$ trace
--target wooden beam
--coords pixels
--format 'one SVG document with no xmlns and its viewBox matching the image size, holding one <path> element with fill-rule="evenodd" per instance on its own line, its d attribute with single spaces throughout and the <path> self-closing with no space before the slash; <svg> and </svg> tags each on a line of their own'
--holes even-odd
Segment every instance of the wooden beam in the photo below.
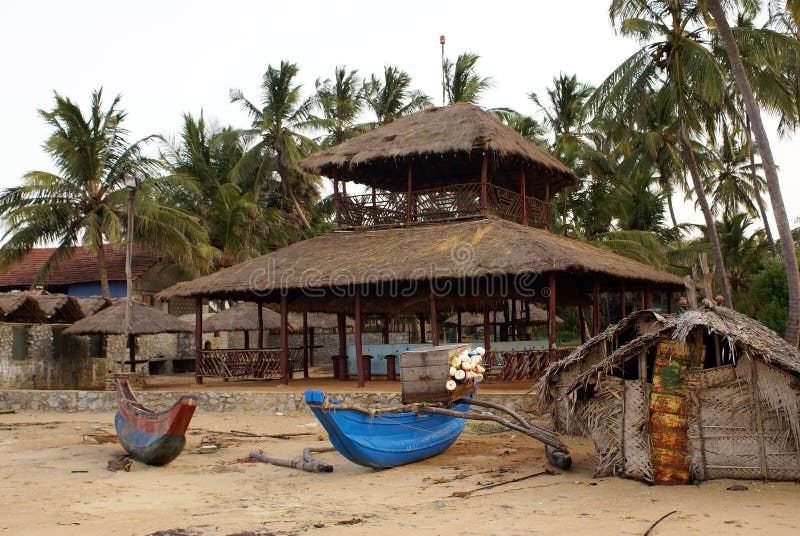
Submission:
<svg viewBox="0 0 800 536">
<path fill-rule="evenodd" d="M 548 297 L 548 348 L 551 349 L 555 348 L 556 340 L 556 277 L 555 273 L 550 273 L 548 283 L 549 296 Z"/>
<path fill-rule="evenodd" d="M 439 336 L 438 325 L 437 310 L 436 297 L 434 291 L 434 287 L 433 282 L 431 282 L 429 296 L 430 314 L 430 318 L 432 337 L 431 336 L 433 346 L 439 346 Z"/>
<path fill-rule="evenodd" d="M 599 304 L 600 300 L 599 283 L 599 279 L 595 276 L 593 283 L 592 315 L 592 335 L 595 336 L 599 334 L 600 330 L 600 309 Z"/>
<path fill-rule="evenodd" d="M 308 379 L 309 375 L 309 347 L 308 326 L 307 311 L 303 311 L 302 316 L 303 328 L 302 326 L 303 336 L 303 377 Z"/>
<path fill-rule="evenodd" d="M 263 311 L 263 302 L 259 301 L 257 304 L 257 308 L 258 330 L 257 339 L 258 349 L 264 349 L 264 334 Z"/>
<path fill-rule="evenodd" d="M 195 380 L 196 384 L 203 384 L 203 377 L 199 374 L 202 370 L 203 350 L 203 329 L 202 306 L 203 301 L 202 297 L 198 296 L 195 299 L 195 331 L 194 335 L 195 349 Z"/>
<path fill-rule="evenodd" d="M 289 378 L 289 360 L 288 337 L 288 298 L 286 294 L 282 292 L 280 299 L 280 372 L 281 383 L 288 386 Z"/>
<path fill-rule="evenodd" d="M 357 367 L 358 385 L 359 389 L 365 387 L 365 365 L 363 361 L 362 340 L 362 328 L 361 305 L 361 289 L 356 287 L 355 294 L 355 341 L 355 359 Z"/>
</svg>

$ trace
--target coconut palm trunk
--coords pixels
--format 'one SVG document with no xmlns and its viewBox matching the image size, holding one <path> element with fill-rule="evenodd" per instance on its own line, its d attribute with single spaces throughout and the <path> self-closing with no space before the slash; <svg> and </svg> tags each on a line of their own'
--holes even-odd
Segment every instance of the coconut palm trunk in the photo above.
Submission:
<svg viewBox="0 0 800 536">
<path fill-rule="evenodd" d="M 695 156 L 688 133 L 685 126 L 681 126 L 681 146 L 692 181 L 694 191 L 701 208 L 706 224 L 708 237 L 711 247 L 718 285 L 726 304 L 733 308 L 732 295 L 716 227 L 703 186 Z"/>
<path fill-rule="evenodd" d="M 748 153 L 750 164 L 751 174 L 754 179 L 753 183 L 756 203 L 759 210 L 760 217 L 763 223 L 770 251 L 773 257 L 777 257 L 777 250 L 775 241 L 767 218 L 766 209 L 760 188 L 759 183 L 756 179 L 756 167 L 754 153 L 754 146 L 752 142 L 752 128 L 749 118 L 746 121 L 746 133 L 748 145 Z"/>
<path fill-rule="evenodd" d="M 101 243 L 98 247 L 96 255 L 97 255 L 99 274 L 102 297 L 108 301 L 110 298 L 110 290 L 108 278 L 107 262 L 103 244 Z"/>
<path fill-rule="evenodd" d="M 784 337 L 789 343 L 796 347 L 800 336 L 800 277 L 794 243 L 788 218 L 783 200 L 776 168 L 767 134 L 762 121 L 759 107 L 749 81 L 735 40 L 720 0 L 706 0 L 708 8 L 717 25 L 718 30 L 730 62 L 735 81 L 742 97 L 761 155 L 768 189 L 781 243 L 781 247 L 786 270 L 789 294 L 789 306 L 786 330 Z"/>
</svg>

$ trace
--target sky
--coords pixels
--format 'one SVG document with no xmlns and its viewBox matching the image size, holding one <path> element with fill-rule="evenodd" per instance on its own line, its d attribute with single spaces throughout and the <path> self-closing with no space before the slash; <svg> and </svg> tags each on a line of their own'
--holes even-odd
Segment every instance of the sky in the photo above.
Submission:
<svg viewBox="0 0 800 536">
<path fill-rule="evenodd" d="M 0 116 L 0 189 L 19 185 L 23 174 L 32 170 L 56 171 L 41 147 L 50 132 L 36 110 L 52 108 L 54 91 L 79 103 L 86 112 L 92 91 L 102 87 L 106 105 L 119 93 L 131 141 L 156 133 L 172 138 L 178 134 L 184 113 L 203 114 L 209 122 L 246 128 L 249 118 L 228 98 L 231 88 L 240 88 L 251 102 L 259 101 L 261 79 L 268 65 L 278 66 L 282 60 L 294 61 L 300 69 L 297 81 L 303 85 L 305 95 L 312 94 L 315 79 L 332 77 L 337 64 L 358 70 L 363 77 L 382 72 L 385 65 L 395 65 L 411 74 L 414 86 L 432 97 L 436 105 L 441 104 L 441 49 L 439 35 L 446 35 L 445 55 L 453 59 L 462 52 L 473 52 L 481 56 L 476 68 L 481 76 L 491 76 L 494 85 L 479 103 L 485 107 L 506 106 L 535 117 L 538 108 L 526 97 L 531 91 L 543 95 L 558 73 L 576 74 L 579 80 L 597 85 L 639 47 L 634 41 L 615 35 L 607 14 L 609 0 L 511 1 L 404 0 L 400 2 L 345 0 L 244 1 L 112 0 L 11 0 L 0 2 Z M 772 128 L 770 135 L 775 159 L 780 168 L 782 192 L 793 228 L 800 214 L 800 155 L 796 140 L 780 140 Z M 691 205 L 679 203 L 678 214 L 681 221 L 703 222 Z"/>
</svg>

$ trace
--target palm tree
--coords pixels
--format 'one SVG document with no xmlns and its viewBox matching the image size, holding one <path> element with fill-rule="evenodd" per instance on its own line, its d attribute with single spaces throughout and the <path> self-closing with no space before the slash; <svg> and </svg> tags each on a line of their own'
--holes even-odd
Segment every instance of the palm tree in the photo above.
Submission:
<svg viewBox="0 0 800 536">
<path fill-rule="evenodd" d="M 616 115 L 619 121 L 633 122 L 647 97 L 658 99 L 674 111 L 678 125 L 678 138 L 685 166 L 689 172 L 696 198 L 705 219 L 720 291 L 728 304 L 733 303 L 719 240 L 711 211 L 702 182 L 695 154 L 693 135 L 712 129 L 725 95 L 725 75 L 703 40 L 702 11 L 695 1 L 655 0 L 612 0 L 609 12 L 613 22 L 622 34 L 636 38 L 644 45 L 622 64 L 599 86 L 588 103 L 589 108 L 600 114 Z"/>
<path fill-rule="evenodd" d="M 800 277 L 793 238 L 783 199 L 776 167 L 765 128 L 762 121 L 760 109 L 747 75 L 732 31 L 728 23 L 725 12 L 719 0 L 705 0 L 708 8 L 715 22 L 728 56 L 735 81 L 744 102 L 748 117 L 751 122 L 763 165 L 773 210 L 781 242 L 783 257 L 786 267 L 789 292 L 789 311 L 786 330 L 784 337 L 792 346 L 797 346 L 800 341 Z"/>
<path fill-rule="evenodd" d="M 257 106 L 245 98 L 240 89 L 231 90 L 231 101 L 240 104 L 251 118 L 251 128 L 244 131 L 245 136 L 258 140 L 243 160 L 255 173 L 258 187 L 278 186 L 282 198 L 286 201 L 288 212 L 298 219 L 306 231 L 311 228 L 309 214 L 319 197 L 319 177 L 307 174 L 297 166 L 299 161 L 317 148 L 317 144 L 301 132 L 311 128 L 310 118 L 313 103 L 312 99 L 301 99 L 301 85 L 294 85 L 294 79 L 298 72 L 297 64 L 282 61 L 278 69 L 269 65 L 263 77 L 261 107 Z"/>
<path fill-rule="evenodd" d="M 458 56 L 454 64 L 450 59 L 445 60 L 443 67 L 445 74 L 445 86 L 449 104 L 464 102 L 475 104 L 479 101 L 481 94 L 493 85 L 490 77 L 482 78 L 477 74 L 475 66 L 480 56 L 470 52 L 464 52 Z"/>
<path fill-rule="evenodd" d="M 376 122 L 373 126 L 387 124 L 395 119 L 428 107 L 432 105 L 430 98 L 420 91 L 410 89 L 412 79 L 409 74 L 393 66 L 385 66 L 382 79 L 373 74 L 364 86 L 365 98 L 368 106 L 375 114 Z"/>
<path fill-rule="evenodd" d="M 39 114 L 53 130 L 43 147 L 53 159 L 59 172 L 32 171 L 24 175 L 22 185 L 4 190 L 0 195 L 0 214 L 6 226 L 3 238 L 7 240 L 0 250 L 0 265 L 6 266 L 19 260 L 37 245 L 56 243 L 55 250 L 37 275 L 37 281 L 43 280 L 49 271 L 68 260 L 77 246 L 83 244 L 97 256 L 102 295 L 110 299 L 105 248 L 109 245 L 118 245 L 124 237 L 128 194 L 125 184 L 126 175 L 131 174 L 139 180 L 135 209 L 137 213 L 135 235 L 138 242 L 153 246 L 193 274 L 207 266 L 206 248 L 207 238 L 197 219 L 178 209 L 162 204 L 159 200 L 167 181 L 157 176 L 158 164 L 142 155 L 143 147 L 152 137 L 129 144 L 126 140 L 127 132 L 121 125 L 127 114 L 119 108 L 120 96 L 115 97 L 108 109 L 103 109 L 102 90 L 95 90 L 92 95 L 89 115 L 85 117 L 77 103 L 55 93 L 55 106 L 50 110 L 39 110 Z"/>
<path fill-rule="evenodd" d="M 559 159 L 568 150 L 567 146 L 576 142 L 580 133 L 584 126 L 584 105 L 595 89 L 591 86 L 578 81 L 575 75 L 568 76 L 563 73 L 553 79 L 553 87 L 546 89 L 549 101 L 548 106 L 542 105 L 537 95 L 532 92 L 528 96 L 539 108 L 545 117 L 545 123 L 550 126 L 554 134 L 553 151 Z"/>
<path fill-rule="evenodd" d="M 757 175 L 752 175 L 752 169 L 750 160 L 751 152 L 747 143 L 740 140 L 730 131 L 727 125 L 723 125 L 721 136 L 721 144 L 717 147 L 712 148 L 709 152 L 710 160 L 706 163 L 708 170 L 706 177 L 706 189 L 710 192 L 712 200 L 712 212 L 716 214 L 723 214 L 730 218 L 733 214 L 744 212 L 750 217 L 758 216 L 758 200 L 763 184 L 763 179 Z"/>
<path fill-rule="evenodd" d="M 363 132 L 363 128 L 357 122 L 364 106 L 364 88 L 355 70 L 347 71 L 346 67 L 336 66 L 334 78 L 323 80 L 318 79 L 315 83 L 316 93 L 315 107 L 322 113 L 318 116 L 312 116 L 311 121 L 314 127 L 324 131 L 324 136 L 320 142 L 320 147 L 328 147 L 337 145 Z"/>
<path fill-rule="evenodd" d="M 179 186 L 171 195 L 174 204 L 193 214 L 197 214 L 205 224 L 212 246 L 218 250 L 216 268 L 227 267 L 262 253 L 275 243 L 280 221 L 279 214 L 257 203 L 253 176 L 238 176 L 236 172 L 246 151 L 238 132 L 229 127 L 221 128 L 207 125 L 202 113 L 197 120 L 190 114 L 185 114 L 179 143 L 168 144 L 162 158 Z"/>
</svg>

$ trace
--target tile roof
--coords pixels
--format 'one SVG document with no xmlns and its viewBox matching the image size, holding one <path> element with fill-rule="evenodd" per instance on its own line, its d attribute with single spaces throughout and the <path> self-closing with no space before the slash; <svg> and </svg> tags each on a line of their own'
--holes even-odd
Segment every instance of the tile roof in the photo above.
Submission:
<svg viewBox="0 0 800 536">
<path fill-rule="evenodd" d="M 44 282 L 44 286 L 65 285 L 99 281 L 99 268 L 96 256 L 83 246 L 75 248 L 73 256 L 52 270 Z M 36 275 L 47 260 L 54 252 L 56 248 L 35 248 L 20 261 L 10 266 L 4 273 L 0 274 L 0 288 L 14 288 L 31 286 Z M 132 266 L 132 276 L 136 279 L 161 260 L 161 256 L 149 249 L 136 245 L 133 249 Z M 109 281 L 126 280 L 125 267 L 126 248 L 116 248 L 106 247 L 106 253 L 108 276 Z"/>
</svg>

